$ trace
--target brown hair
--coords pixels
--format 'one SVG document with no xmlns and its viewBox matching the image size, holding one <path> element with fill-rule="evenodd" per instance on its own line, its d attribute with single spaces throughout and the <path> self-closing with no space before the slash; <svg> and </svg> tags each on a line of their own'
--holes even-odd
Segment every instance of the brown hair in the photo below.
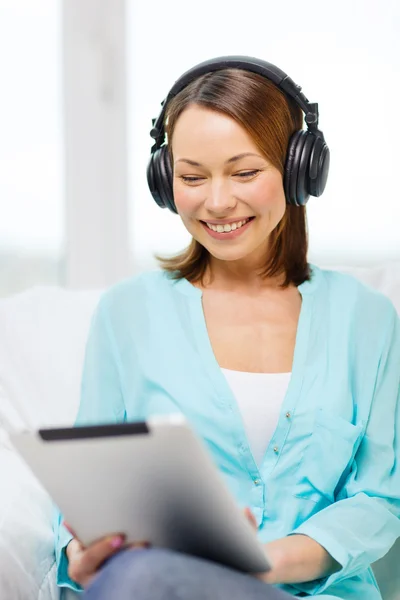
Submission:
<svg viewBox="0 0 400 600">
<path fill-rule="evenodd" d="M 283 174 L 288 143 L 291 136 L 295 131 L 302 128 L 303 116 L 301 109 L 269 80 L 257 74 L 238 69 L 225 69 L 203 75 L 192 82 L 171 100 L 167 108 L 165 125 L 172 159 L 171 141 L 177 120 L 185 109 L 194 104 L 223 113 L 234 119 L 247 131 L 266 158 Z M 263 273 L 264 277 L 270 277 L 284 275 L 283 287 L 293 284 L 297 286 L 311 278 L 307 261 L 308 241 L 305 207 L 287 205 L 284 217 L 270 235 L 270 246 Z M 174 279 L 186 278 L 191 282 L 203 281 L 209 261 L 209 252 L 193 238 L 190 244 L 182 253 L 169 258 L 157 256 L 162 268 L 171 274 Z"/>
</svg>

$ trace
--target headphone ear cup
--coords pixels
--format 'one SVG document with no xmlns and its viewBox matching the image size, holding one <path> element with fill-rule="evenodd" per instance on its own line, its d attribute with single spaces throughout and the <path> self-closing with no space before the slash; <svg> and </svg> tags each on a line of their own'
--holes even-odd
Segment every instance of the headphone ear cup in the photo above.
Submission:
<svg viewBox="0 0 400 600">
<path fill-rule="evenodd" d="M 155 201 L 160 208 L 165 208 L 164 200 L 163 197 L 164 195 L 161 190 L 161 185 L 158 166 L 159 159 L 160 149 L 158 149 L 153 153 L 151 154 L 147 168 L 147 180 L 150 191 Z"/>
<path fill-rule="evenodd" d="M 306 132 L 302 130 L 297 130 L 292 136 L 289 141 L 285 166 L 284 185 L 286 200 L 288 204 L 297 206 L 297 178 L 299 162 L 305 141 L 305 136 Z"/>
<path fill-rule="evenodd" d="M 168 201 L 166 183 L 166 177 L 163 156 L 163 146 L 158 151 L 156 159 L 154 163 L 157 184 L 161 199 L 163 208 L 168 208 Z"/>
<path fill-rule="evenodd" d="M 176 213 L 176 209 L 173 197 L 172 183 L 173 173 L 167 145 L 165 145 L 156 150 L 152 155 L 148 165 L 147 176 L 148 184 L 153 197 L 157 204 L 162 208 L 167 208 Z"/>
<path fill-rule="evenodd" d="M 322 134 L 318 135 L 312 132 L 305 130 L 299 130 L 293 134 L 289 142 L 285 170 L 285 193 L 288 204 L 298 206 L 303 206 L 308 202 L 310 195 L 318 197 L 323 193 L 326 185 L 329 170 L 330 154 L 329 149 L 325 142 Z"/>
<path fill-rule="evenodd" d="M 165 206 L 173 212 L 177 214 L 173 193 L 173 170 L 171 162 L 169 150 L 167 145 L 161 147 L 162 152 L 160 156 L 160 169 L 162 173 L 162 180 L 164 188 L 164 192 L 165 196 L 164 198 Z"/>
<path fill-rule="evenodd" d="M 313 149 L 318 138 L 312 133 L 306 131 L 304 138 L 304 143 L 299 158 L 299 162 L 297 168 L 296 202 L 296 206 L 303 206 L 308 202 L 310 195 L 310 179 L 309 175 L 310 171 L 310 157 Z"/>
<path fill-rule="evenodd" d="M 309 189 L 311 195 L 318 197 L 323 193 L 326 185 L 329 171 L 330 157 L 330 152 L 328 147 L 323 138 L 317 137 L 316 141 L 312 150 L 310 159 L 309 182 Z"/>
</svg>

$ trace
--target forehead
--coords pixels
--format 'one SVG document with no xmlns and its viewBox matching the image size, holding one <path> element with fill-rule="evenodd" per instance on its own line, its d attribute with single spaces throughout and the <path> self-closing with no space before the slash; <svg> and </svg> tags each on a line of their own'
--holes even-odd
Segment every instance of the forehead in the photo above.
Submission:
<svg viewBox="0 0 400 600">
<path fill-rule="evenodd" d="M 174 157 L 178 159 L 191 153 L 205 156 L 217 153 L 225 153 L 230 156 L 245 152 L 259 152 L 258 148 L 246 129 L 228 115 L 199 106 L 191 106 L 182 113 L 177 120 L 171 141 Z"/>
</svg>

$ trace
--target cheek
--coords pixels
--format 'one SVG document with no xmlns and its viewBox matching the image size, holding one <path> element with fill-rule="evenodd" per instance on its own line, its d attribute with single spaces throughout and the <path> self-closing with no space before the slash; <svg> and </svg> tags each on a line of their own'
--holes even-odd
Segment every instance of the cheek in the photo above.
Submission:
<svg viewBox="0 0 400 600">
<path fill-rule="evenodd" d="M 195 188 L 191 189 L 174 182 L 173 186 L 173 190 L 174 200 L 176 206 L 179 213 L 183 215 L 187 215 L 191 213 L 195 208 L 197 203 L 196 200 L 196 195 L 193 193 Z"/>
<path fill-rule="evenodd" d="M 266 181 L 259 181 L 254 187 L 251 192 L 251 201 L 253 205 L 261 214 L 266 213 L 268 214 L 277 212 L 281 212 L 285 210 L 286 202 L 282 180 L 280 175 Z"/>
</svg>

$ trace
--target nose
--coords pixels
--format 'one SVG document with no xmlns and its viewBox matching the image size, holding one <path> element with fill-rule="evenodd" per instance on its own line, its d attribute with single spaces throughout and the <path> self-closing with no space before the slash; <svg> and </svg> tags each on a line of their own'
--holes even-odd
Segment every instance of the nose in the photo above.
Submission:
<svg viewBox="0 0 400 600">
<path fill-rule="evenodd" d="M 216 180 L 210 184 L 206 199 L 205 198 L 204 204 L 205 208 L 211 213 L 215 214 L 222 215 L 232 210 L 236 206 L 237 202 L 234 196 L 230 192 L 229 186 L 224 181 Z"/>
</svg>

